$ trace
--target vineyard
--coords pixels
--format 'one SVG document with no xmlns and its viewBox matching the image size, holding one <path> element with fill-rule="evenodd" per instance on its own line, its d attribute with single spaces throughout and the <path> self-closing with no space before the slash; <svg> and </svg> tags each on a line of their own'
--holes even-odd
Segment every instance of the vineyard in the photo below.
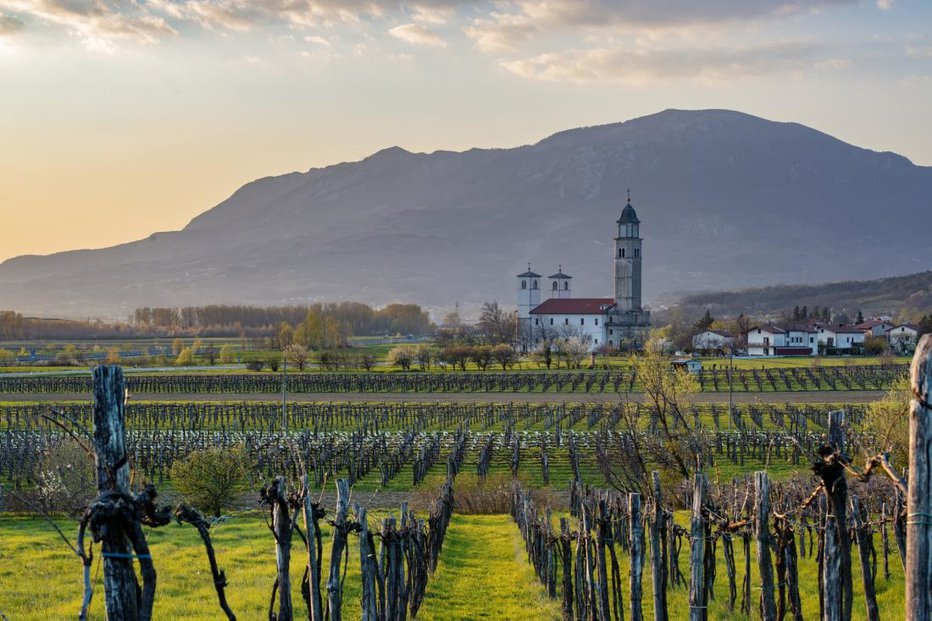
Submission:
<svg viewBox="0 0 932 621">
<path fill-rule="evenodd" d="M 131 393 L 155 394 L 248 393 L 279 393 L 285 390 L 296 393 L 341 393 L 374 392 L 446 393 L 477 392 L 508 393 L 613 393 L 636 392 L 643 389 L 636 366 L 630 370 L 604 371 L 575 371 L 476 373 L 466 372 L 422 373 L 303 373 L 290 375 L 266 373 L 194 374 L 132 374 L 127 377 L 127 387 Z M 893 381 L 905 375 L 908 369 L 902 365 L 866 365 L 744 369 L 719 368 L 700 371 L 697 375 L 699 389 L 706 392 L 755 392 L 879 390 L 889 388 Z M 91 375 L 77 375 L 0 377 L 0 394 L 91 393 Z"/>
<path fill-rule="evenodd" d="M 130 374 L 99 366 L 93 375 L 0 376 L 0 393 L 42 399 L 0 402 L 0 529 L 4 529 L 4 511 L 29 512 L 54 525 L 64 521 L 74 577 L 84 570 L 84 592 L 66 586 L 69 615 L 89 610 L 83 618 L 146 618 L 160 608 L 154 568 L 163 564 L 182 574 L 195 562 L 212 577 L 174 586 L 165 597 L 175 611 L 186 608 L 176 593 L 201 593 L 189 618 L 356 619 L 375 621 L 428 618 L 470 617 L 599 621 L 734 618 L 900 619 L 910 581 L 908 539 L 924 509 L 910 509 L 912 483 L 883 455 L 870 453 L 878 439 L 862 427 L 868 404 L 787 401 L 782 395 L 730 404 L 727 392 L 784 393 L 875 391 L 889 389 L 906 370 L 897 364 L 706 370 L 688 381 L 700 392 L 722 395 L 715 401 L 692 401 L 677 393 L 681 376 L 668 369 L 652 377 L 650 369 L 482 373 Z M 180 500 L 175 469 L 198 453 L 215 449 L 248 454 L 251 490 L 240 495 L 226 516 L 212 519 Z M 469 593 L 480 580 L 483 555 L 494 559 L 501 584 L 529 569 L 514 595 L 526 608 L 449 597 L 448 579 Z M 97 497 L 75 514 L 58 482 L 74 477 L 76 446 L 97 455 Z M 194 530 L 208 561 L 190 555 L 186 566 L 172 563 L 166 542 L 182 535 L 166 528 L 172 520 Z M 10 619 L 34 619 L 28 586 L 17 582 L 15 589 L 0 589 L 0 611 Z M 499 514 L 487 527 L 498 548 L 483 551 L 482 530 L 471 543 L 456 532 L 459 516 L 474 513 Z M 257 514 L 266 521 L 265 566 L 240 560 L 239 547 L 262 536 Z M 287 400 L 289 393 L 365 393 L 365 400 Z M 252 523 L 256 532 L 225 540 L 226 524 Z M 442 393 L 490 393 L 491 401 L 444 397 Z M 612 394 L 611 400 L 560 399 L 570 394 Z M 521 393 L 553 394 L 537 403 L 509 397 Z M 116 606 L 133 607 L 141 616 L 113 616 Z M 24 579 L 14 568 L 0 571 L 0 581 Z M 475 546 L 471 573 L 456 570 Z M 438 394 L 405 402 L 404 393 Z M 237 395 L 269 395 L 258 400 L 235 400 Z M 70 527 L 61 510 L 80 517 Z M 443 547 L 451 528 L 457 546 Z M 400 393 L 401 399 L 380 398 L 378 393 Z M 80 523 L 77 543 L 68 531 Z M 672 392 L 657 394 L 657 381 Z"/>
</svg>

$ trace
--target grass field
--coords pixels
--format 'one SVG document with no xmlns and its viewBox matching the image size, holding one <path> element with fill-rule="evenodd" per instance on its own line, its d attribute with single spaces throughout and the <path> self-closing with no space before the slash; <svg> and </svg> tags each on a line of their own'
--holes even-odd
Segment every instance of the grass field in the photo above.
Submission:
<svg viewBox="0 0 932 621">
<path fill-rule="evenodd" d="M 455 516 L 452 521 L 439 567 L 429 583 L 427 593 L 418 618 L 429 620 L 458 619 L 559 619 L 559 606 L 549 601 L 525 561 L 520 535 L 508 516 Z M 81 605 L 81 564 L 47 524 L 38 518 L 0 517 L 0 611 L 12 621 L 43 621 L 75 617 Z M 149 531 L 149 540 L 158 576 L 155 618 L 206 621 L 221 618 L 203 549 L 193 528 L 174 524 Z M 240 619 L 267 618 L 268 601 L 275 575 L 274 543 L 261 515 L 248 512 L 212 529 L 219 563 L 226 570 L 229 582 L 227 593 L 231 607 Z M 352 536 L 349 542 L 349 562 L 344 594 L 345 619 L 359 619 L 359 570 L 358 539 Z M 101 570 L 96 559 L 93 570 L 95 590 L 90 617 L 103 618 Z M 300 585 L 303 547 L 296 535 L 293 550 L 293 580 Z M 329 563 L 330 530 L 324 527 L 324 555 Z M 295 605 L 299 618 L 306 608 L 295 587 Z M 73 524 L 61 524 L 71 534 Z"/>
<path fill-rule="evenodd" d="M 418 618 L 433 621 L 461 619 L 521 620 L 526 619 L 559 619 L 559 602 L 548 600 L 526 560 L 521 536 L 509 516 L 456 516 L 451 523 L 438 568 L 428 585 L 427 594 Z M 37 518 L 0 517 L 0 611 L 12 621 L 43 621 L 75 617 L 81 602 L 81 565 L 47 524 Z M 191 527 L 171 525 L 148 533 L 158 577 L 155 619 L 213 620 L 221 618 L 200 541 Z M 274 572 L 274 545 L 261 515 L 247 512 L 213 529 L 218 558 L 229 578 L 228 598 L 239 619 L 265 618 Z M 878 567 L 877 588 L 881 619 L 902 619 L 904 589 L 902 568 L 895 551 L 890 558 L 891 578 L 884 579 L 882 568 Z M 818 616 L 818 584 L 815 559 L 799 559 L 804 618 L 812 619 Z M 359 619 L 358 541 L 354 536 L 349 543 L 350 555 L 344 595 L 346 619 Z M 714 601 L 709 606 L 710 619 L 749 619 L 727 608 L 727 577 L 720 548 Z M 855 620 L 866 619 L 856 548 L 852 552 L 855 597 L 853 609 Z M 669 591 L 671 619 L 687 618 L 687 589 L 681 586 Z M 91 618 L 102 618 L 103 606 L 99 561 L 95 561 L 93 571 L 95 590 Z M 652 618 L 652 594 L 649 569 L 645 569 L 643 610 L 646 618 Z M 756 605 L 759 592 L 755 562 L 752 557 L 752 619 L 757 618 Z M 301 580 L 301 543 L 296 537 L 294 552 L 294 580 Z M 629 574 L 626 555 L 619 554 L 622 579 L 626 585 Z M 736 556 L 739 585 L 743 571 L 743 556 L 737 543 Z M 688 578 L 687 553 L 685 548 L 679 563 Z M 299 616 L 304 607 L 296 588 L 295 601 Z M 325 557 L 330 551 L 329 529 L 325 528 Z M 678 520 L 685 522 L 685 514 L 678 514 Z"/>
</svg>

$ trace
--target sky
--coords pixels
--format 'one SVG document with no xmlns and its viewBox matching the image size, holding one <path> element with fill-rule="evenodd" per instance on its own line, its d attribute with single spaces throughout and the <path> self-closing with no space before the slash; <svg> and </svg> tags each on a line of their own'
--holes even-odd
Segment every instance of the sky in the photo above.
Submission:
<svg viewBox="0 0 932 621">
<path fill-rule="evenodd" d="M 862 147 L 900 153 L 920 165 L 932 165 L 932 1 L 917 0 L 415 0 L 0 0 L 0 258 L 113 245 L 181 227 L 252 179 L 357 159 L 394 144 L 415 152 L 526 145 L 563 129 L 627 120 L 669 108 L 729 108 L 775 120 L 800 122 Z"/>
</svg>

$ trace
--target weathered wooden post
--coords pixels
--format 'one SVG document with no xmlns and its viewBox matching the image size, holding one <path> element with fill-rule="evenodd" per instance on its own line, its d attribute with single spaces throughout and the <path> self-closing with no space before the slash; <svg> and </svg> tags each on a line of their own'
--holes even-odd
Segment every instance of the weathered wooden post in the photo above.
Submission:
<svg viewBox="0 0 932 621">
<path fill-rule="evenodd" d="M 310 496 L 309 478 L 305 474 L 302 478 L 303 490 L 303 513 L 307 542 L 307 561 L 309 609 L 310 621 L 324 621 L 320 584 L 321 578 L 321 565 L 322 541 L 319 526 L 319 520 L 322 516 L 322 512 L 318 504 L 313 502 Z"/>
<path fill-rule="evenodd" d="M 906 617 L 912 621 L 930 621 L 932 617 L 932 406 L 930 402 L 930 388 L 932 384 L 932 335 L 926 334 L 920 341 L 911 364 L 911 387 L 913 395 L 910 410 L 909 468 L 907 502 L 906 577 Z"/>
<path fill-rule="evenodd" d="M 708 614 L 707 607 L 705 577 L 704 575 L 705 531 L 704 519 L 702 513 L 706 500 L 707 486 L 704 474 L 696 473 L 694 481 L 694 485 L 690 531 L 691 541 L 690 569 L 689 616 L 690 621 L 706 621 Z"/>
<path fill-rule="evenodd" d="M 762 621 L 776 621 L 776 611 L 774 591 L 773 570 L 770 553 L 771 539 L 768 523 L 770 508 L 770 483 L 766 472 L 760 471 L 754 473 L 755 500 L 754 529 L 758 567 L 761 580 L 761 613 Z"/>
<path fill-rule="evenodd" d="M 862 508 L 856 495 L 851 497 L 852 513 L 855 524 L 855 532 L 858 548 L 867 615 L 868 621 L 880 621 L 879 611 L 876 596 L 873 571 L 870 565 L 869 552 L 871 544 L 870 539 L 872 535 L 864 523 L 865 519 L 862 515 Z"/>
<path fill-rule="evenodd" d="M 112 497 L 118 504 L 120 496 L 129 498 L 129 468 L 125 442 L 125 418 L 124 409 L 125 381 L 121 366 L 96 366 L 93 372 L 93 402 L 95 459 L 99 500 L 106 496 Z M 107 621 L 136 621 L 139 613 L 139 589 L 133 566 L 134 552 L 128 535 L 123 528 L 114 528 L 112 520 L 102 531 L 103 576 Z"/>
<path fill-rule="evenodd" d="M 644 543 L 643 526 L 641 518 L 641 499 L 639 494 L 631 492 L 628 496 L 628 507 L 630 523 L 630 587 L 631 621 L 643 621 L 642 602 L 642 571 L 644 563 Z"/>
<path fill-rule="evenodd" d="M 378 572 L 378 565 L 375 560 L 374 542 L 367 523 L 366 508 L 355 505 L 356 519 L 360 526 L 359 538 L 360 550 L 361 579 L 362 583 L 361 596 L 361 621 L 379 621 L 376 592 L 376 576 Z"/>
<path fill-rule="evenodd" d="M 662 507 L 662 498 L 659 472 L 653 470 L 652 474 L 653 492 L 653 519 L 650 526 L 651 556 L 651 573 L 653 589 L 654 621 L 668 621 L 668 613 L 666 595 L 667 580 L 665 567 L 666 561 L 666 549 L 663 531 L 666 523 Z"/>
<path fill-rule="evenodd" d="M 291 593 L 290 562 L 292 537 L 294 525 L 287 499 L 284 477 L 278 476 L 263 492 L 263 501 L 271 507 L 272 519 L 272 530 L 276 544 L 276 565 L 277 575 L 276 582 L 279 598 L 279 607 L 276 619 L 280 621 L 291 621 L 294 615 Z"/>
<path fill-rule="evenodd" d="M 349 484 L 347 479 L 338 479 L 336 483 L 337 489 L 337 498 L 336 511 L 333 526 L 334 530 L 327 587 L 328 595 L 329 617 L 330 621 L 342 621 L 342 597 L 340 573 L 343 551 L 347 543 L 347 518 L 349 494 Z"/>
<path fill-rule="evenodd" d="M 844 411 L 829 412 L 828 443 L 822 450 L 823 461 L 815 466 L 824 486 L 827 510 L 824 525 L 824 541 L 822 573 L 823 621 L 848 621 L 851 617 L 851 597 L 850 546 L 846 527 L 847 515 L 847 484 L 843 465 L 845 446 Z"/>
</svg>

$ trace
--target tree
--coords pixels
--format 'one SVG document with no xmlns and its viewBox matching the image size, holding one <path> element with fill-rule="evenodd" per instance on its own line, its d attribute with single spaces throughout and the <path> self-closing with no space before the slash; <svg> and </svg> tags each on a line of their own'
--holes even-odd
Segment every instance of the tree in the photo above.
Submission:
<svg viewBox="0 0 932 621">
<path fill-rule="evenodd" d="M 909 403 L 912 396 L 908 375 L 895 380 L 891 388 L 883 398 L 868 405 L 863 424 L 865 432 L 876 439 L 877 449 L 881 452 L 889 452 L 893 463 L 901 467 L 908 465 L 909 445 Z"/>
<path fill-rule="evenodd" d="M 483 304 L 477 328 L 483 342 L 489 345 L 495 345 L 501 343 L 514 343 L 517 333 L 517 317 L 515 313 L 502 310 L 497 302 L 487 302 Z"/>
<path fill-rule="evenodd" d="M 290 344 L 285 347 L 284 351 L 284 355 L 287 361 L 297 368 L 300 371 L 304 371 L 307 364 L 311 358 L 311 352 L 307 347 L 301 344 Z"/>
<path fill-rule="evenodd" d="M 229 449 L 213 448 L 193 452 L 185 459 L 174 463 L 171 470 L 171 482 L 187 501 L 198 509 L 217 517 L 236 500 L 237 496 L 249 489 L 248 478 L 250 460 L 246 451 L 241 446 Z"/>
<path fill-rule="evenodd" d="M 801 318 L 800 309 L 799 305 L 794 306 L 793 315 L 793 320 L 798 322 Z"/>
<path fill-rule="evenodd" d="M 110 365 L 119 364 L 120 358 L 120 351 L 118 347 L 114 346 L 107 349 L 106 364 Z"/>
<path fill-rule="evenodd" d="M 856 324 L 860 324 L 864 323 L 865 320 L 863 314 L 861 310 L 858 310 L 855 322 Z"/>
<path fill-rule="evenodd" d="M 370 352 L 362 352 L 357 357 L 357 366 L 362 368 L 368 372 L 372 371 L 376 363 L 376 359 L 375 355 Z"/>
<path fill-rule="evenodd" d="M 695 329 L 699 331 L 699 332 L 703 332 L 711 328 L 715 320 L 711 314 L 709 309 L 706 309 L 705 313 L 694 325 Z"/>
<path fill-rule="evenodd" d="M 408 371 L 415 360 L 415 352 L 411 347 L 405 346 L 398 346 L 389 351 L 388 358 L 390 364 L 401 367 L 403 371 Z"/>
<path fill-rule="evenodd" d="M 282 360 L 282 356 L 272 353 L 266 361 L 267 365 L 272 372 L 277 372 L 281 364 Z"/>
<path fill-rule="evenodd" d="M 850 318 L 844 310 L 843 310 L 838 313 L 832 318 L 832 323 L 839 325 L 846 325 L 850 322 Z"/>
<path fill-rule="evenodd" d="M 466 366 L 470 359 L 472 352 L 472 347 L 467 345 L 459 344 L 452 344 L 441 350 L 440 356 L 440 360 L 454 367 L 458 367 L 462 371 L 466 371 Z"/>
<path fill-rule="evenodd" d="M 172 341 L 172 352 L 175 356 L 179 355 L 184 348 L 184 344 L 183 339 L 177 338 Z"/>
<path fill-rule="evenodd" d="M 277 338 L 276 349 L 283 350 L 294 342 L 294 330 L 291 325 L 286 322 L 280 322 L 277 334 Z"/>
<path fill-rule="evenodd" d="M 175 361 L 175 366 L 189 366 L 193 365 L 194 361 L 194 352 L 192 348 L 183 348 L 179 353 Z"/>
<path fill-rule="evenodd" d="M 925 334 L 932 333 L 932 314 L 929 314 L 921 319 L 919 323 L 919 335 L 921 336 Z"/>
<path fill-rule="evenodd" d="M 219 354 L 219 360 L 221 364 L 230 364 L 236 362 L 236 353 L 234 348 L 231 344 L 226 344 L 221 347 Z"/>
<path fill-rule="evenodd" d="M 434 351 L 428 346 L 423 344 L 416 347 L 414 353 L 414 359 L 422 371 L 429 371 L 434 358 Z"/>
<path fill-rule="evenodd" d="M 484 371 L 487 370 L 493 359 L 493 350 L 491 345 L 479 345 L 470 348 L 470 357 L 480 370 Z"/>
<path fill-rule="evenodd" d="M 499 344 L 494 347 L 492 352 L 494 360 L 501 366 L 503 371 L 505 371 L 517 362 L 517 354 L 512 346 L 505 344 Z"/>
</svg>

